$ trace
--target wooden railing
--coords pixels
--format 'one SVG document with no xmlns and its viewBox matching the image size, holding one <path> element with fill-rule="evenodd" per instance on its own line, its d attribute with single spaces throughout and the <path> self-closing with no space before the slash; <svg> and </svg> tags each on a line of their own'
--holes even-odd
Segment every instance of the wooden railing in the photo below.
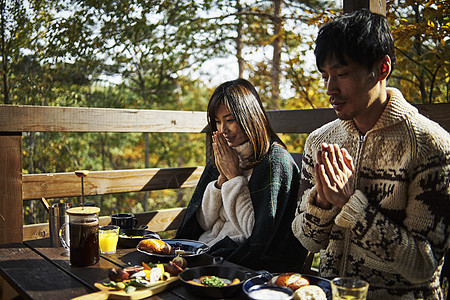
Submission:
<svg viewBox="0 0 450 300">
<path fill-rule="evenodd" d="M 48 224 L 23 225 L 22 201 L 35 199 L 80 196 L 79 179 L 72 173 L 30 174 L 22 174 L 22 132 L 162 132 L 185 133 L 204 133 L 206 142 L 209 138 L 206 133 L 206 112 L 166 111 L 123 109 L 21 106 L 2 105 L 0 109 L 0 244 L 48 236 Z M 197 183 L 203 170 L 204 166 L 195 167 L 101 171 L 91 171 L 85 182 L 85 195 L 92 195 L 194 187 Z M 277 133 L 307 133 L 336 118 L 333 109 L 309 109 L 301 110 L 268 111 L 268 115 Z M 157 232 L 177 228 L 184 212 L 183 207 L 166 210 L 137 214 L 140 224 L 147 224 L 149 229 Z M 450 104 L 418 105 L 421 112 L 442 125 L 446 130 L 450 131 Z M 101 223 L 109 223 L 109 217 L 101 217 Z"/>
</svg>

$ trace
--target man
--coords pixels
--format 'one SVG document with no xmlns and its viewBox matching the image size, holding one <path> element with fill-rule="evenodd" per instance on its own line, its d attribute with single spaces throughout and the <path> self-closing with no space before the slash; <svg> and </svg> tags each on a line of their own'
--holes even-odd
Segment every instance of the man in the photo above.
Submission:
<svg viewBox="0 0 450 300">
<path fill-rule="evenodd" d="M 294 234 L 310 252 L 320 252 L 320 275 L 327 278 L 342 277 L 353 277 L 365 280 L 369 283 L 369 299 L 442 299 L 439 277 L 445 253 L 449 245 L 450 217 L 450 134 L 434 122 L 419 114 L 417 110 L 405 100 L 399 90 L 385 87 L 395 61 L 393 40 L 386 17 L 363 10 L 339 17 L 321 28 L 316 41 L 315 55 L 318 68 L 322 75 L 330 102 L 339 118 L 323 126 L 310 134 L 306 143 L 303 158 L 299 205 L 292 227 Z"/>
</svg>

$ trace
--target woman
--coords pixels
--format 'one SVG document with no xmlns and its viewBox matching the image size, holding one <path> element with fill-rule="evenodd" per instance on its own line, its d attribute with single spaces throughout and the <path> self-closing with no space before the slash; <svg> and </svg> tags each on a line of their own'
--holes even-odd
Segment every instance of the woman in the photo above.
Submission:
<svg viewBox="0 0 450 300">
<path fill-rule="evenodd" d="M 213 156 L 207 164 L 194 193 L 176 237 L 203 241 L 211 247 L 210 253 L 255 270 L 263 269 L 273 272 L 301 271 L 307 252 L 293 235 L 290 227 L 295 213 L 300 176 L 298 167 L 285 147 L 270 125 L 258 94 L 250 82 L 242 79 L 222 83 L 214 92 L 208 104 L 208 122 L 213 134 L 212 139 Z"/>
</svg>

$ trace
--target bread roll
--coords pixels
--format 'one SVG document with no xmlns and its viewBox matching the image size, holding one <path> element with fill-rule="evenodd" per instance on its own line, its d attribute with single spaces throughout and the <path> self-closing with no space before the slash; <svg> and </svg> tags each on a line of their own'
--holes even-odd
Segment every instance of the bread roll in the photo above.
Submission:
<svg viewBox="0 0 450 300">
<path fill-rule="evenodd" d="M 296 273 L 283 273 L 281 274 L 273 277 L 270 281 L 271 284 L 288 287 L 294 291 L 303 286 L 308 285 L 309 285 L 309 279 L 305 277 L 300 274 Z"/>
<path fill-rule="evenodd" d="M 173 254 L 173 250 L 171 246 L 163 241 L 158 239 L 144 239 L 139 242 L 138 247 L 142 250 L 151 253 L 166 255 Z"/>
<path fill-rule="evenodd" d="M 294 292 L 294 300 L 327 300 L 327 297 L 324 291 L 319 286 L 315 285 L 309 285 L 301 287 Z"/>
</svg>

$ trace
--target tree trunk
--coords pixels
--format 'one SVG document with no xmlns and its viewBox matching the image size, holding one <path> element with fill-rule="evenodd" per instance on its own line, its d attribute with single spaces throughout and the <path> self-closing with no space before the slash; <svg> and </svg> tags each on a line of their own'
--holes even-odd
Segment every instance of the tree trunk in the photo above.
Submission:
<svg viewBox="0 0 450 300">
<path fill-rule="evenodd" d="M 275 38 L 273 44 L 273 54 L 271 76 L 271 87 L 272 91 L 271 102 L 269 108 L 273 110 L 279 109 L 280 80 L 280 76 L 281 70 L 280 66 L 281 62 L 282 42 L 283 31 L 281 13 L 282 4 L 282 0 L 273 0 L 274 8 L 274 16 L 273 14 L 274 32 Z"/>
<path fill-rule="evenodd" d="M 418 65 L 418 71 L 416 77 L 418 81 L 418 85 L 423 105 L 427 103 L 427 94 L 425 81 L 426 79 L 425 72 L 422 66 Z M 414 38 L 413 49 L 416 53 L 417 57 L 422 57 L 422 46 L 423 42 L 421 36 L 417 34 Z M 424 21 L 421 16 L 420 8 L 418 4 L 413 4 L 413 9 L 415 13 L 415 17 L 416 21 L 417 24 L 422 23 Z"/>
<path fill-rule="evenodd" d="M 5 0 L 0 0 L 0 4 L 1 24 L 1 43 L 2 59 L 3 79 L 4 103 L 6 104 L 10 104 L 8 85 L 7 74 L 7 59 L 5 43 L 5 23 L 6 5 Z"/>
<path fill-rule="evenodd" d="M 238 63 L 239 74 L 238 76 L 239 78 L 243 78 L 244 66 L 244 60 L 242 56 L 243 43 L 242 40 L 242 30 L 243 32 L 242 25 L 241 15 L 242 11 L 242 7 L 239 0 L 238 0 L 236 4 L 236 6 L 238 14 L 238 23 L 237 28 L 236 47 L 236 51 L 237 49 L 236 55 Z"/>
</svg>

